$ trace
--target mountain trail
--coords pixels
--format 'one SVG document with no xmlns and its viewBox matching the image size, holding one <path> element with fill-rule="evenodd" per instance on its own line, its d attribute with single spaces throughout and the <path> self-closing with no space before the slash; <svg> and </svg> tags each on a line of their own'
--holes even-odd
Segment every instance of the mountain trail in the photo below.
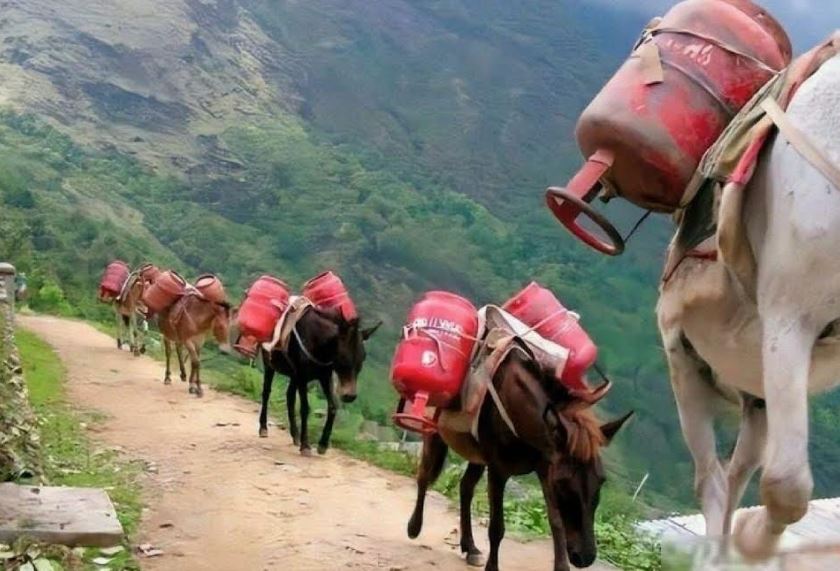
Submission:
<svg viewBox="0 0 840 571">
<path fill-rule="evenodd" d="M 163 365 L 148 357 L 135 358 L 117 350 L 113 339 L 85 323 L 52 317 L 20 315 L 18 323 L 42 337 L 57 350 L 67 370 L 66 388 L 69 401 L 81 408 L 103 412 L 107 417 L 90 436 L 100 444 L 120 447 L 129 458 L 144 461 L 149 468 L 143 477 L 144 516 L 135 540 L 163 550 L 164 556 L 140 560 L 144 570 L 235 571 L 244 570 L 329 571 L 340 569 L 407 571 L 429 570 L 464 571 L 468 568 L 457 550 L 457 515 L 444 497 L 433 493 L 428 496 L 424 530 L 417 542 L 407 539 L 405 528 L 413 507 L 415 488 L 413 480 L 389 473 L 332 450 L 324 457 L 303 458 L 292 445 L 287 432 L 274 428 L 267 440 L 257 438 L 257 404 L 210 390 L 201 401 L 187 394 L 186 385 L 176 380 L 170 387 L 162 385 Z M 501 551 L 503 570 L 550 570 L 553 552 L 547 541 L 524 544 L 506 538 Z M 475 535 L 481 549 L 487 551 L 486 528 L 476 526 Z"/>
</svg>

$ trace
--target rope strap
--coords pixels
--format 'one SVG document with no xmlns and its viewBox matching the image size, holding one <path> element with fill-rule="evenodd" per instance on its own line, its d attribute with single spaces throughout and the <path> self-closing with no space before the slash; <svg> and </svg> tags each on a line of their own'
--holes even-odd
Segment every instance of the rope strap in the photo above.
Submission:
<svg viewBox="0 0 840 571">
<path fill-rule="evenodd" d="M 840 189 L 840 170 L 834 162 L 830 160 L 820 148 L 807 136 L 794 125 L 790 118 L 772 97 L 762 101 L 761 107 L 773 121 L 783 136 L 789 141 L 796 151 L 838 189 Z"/>
</svg>

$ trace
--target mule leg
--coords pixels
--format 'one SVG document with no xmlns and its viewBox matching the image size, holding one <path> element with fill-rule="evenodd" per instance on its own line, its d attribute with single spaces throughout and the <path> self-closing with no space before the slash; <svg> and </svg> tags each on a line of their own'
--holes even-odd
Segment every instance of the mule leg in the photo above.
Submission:
<svg viewBox="0 0 840 571">
<path fill-rule="evenodd" d="M 808 457 L 808 382 L 812 349 L 820 330 L 791 311 L 787 314 L 780 303 L 763 308 L 766 312 L 763 316 L 764 339 L 762 348 L 765 396 L 767 407 L 767 445 L 760 489 L 764 508 L 739 518 L 736 524 L 736 541 L 740 550 L 748 557 L 763 559 L 773 554 L 781 536 L 787 526 L 800 520 L 807 511 L 813 488 L 813 480 Z"/>
<path fill-rule="evenodd" d="M 262 388 L 261 406 L 259 420 L 259 435 L 262 439 L 268 437 L 268 423 L 267 416 L 274 375 L 275 373 L 273 368 L 267 362 L 264 368 L 263 389 Z"/>
<path fill-rule="evenodd" d="M 734 512 L 738 509 L 748 484 L 761 463 L 766 444 L 767 423 L 766 406 L 763 400 L 744 395 L 742 407 L 742 415 L 738 439 L 727 469 L 728 491 L 728 501 L 724 521 L 724 533 L 728 535 L 731 531 Z"/>
<path fill-rule="evenodd" d="M 488 470 L 488 492 L 490 515 L 488 534 L 490 542 L 490 552 L 485 571 L 499 571 L 499 551 L 500 545 L 505 533 L 504 510 L 503 504 L 505 489 L 508 478 L 500 474 L 491 467 Z"/>
<path fill-rule="evenodd" d="M 468 565 L 478 567 L 484 565 L 484 559 L 482 554 L 475 544 L 472 528 L 471 511 L 472 502 L 476 486 L 484 473 L 485 467 L 479 464 L 469 463 L 467 468 L 460 482 L 459 494 L 460 498 L 460 542 L 461 552 L 466 555 Z"/>
<path fill-rule="evenodd" d="M 183 350 L 183 345 L 177 342 L 175 346 L 179 366 L 181 382 L 187 382 L 187 375 L 185 367 L 185 363 L 186 357 Z"/>
<path fill-rule="evenodd" d="M 125 322 L 128 330 L 129 342 L 131 351 L 134 356 L 140 356 L 139 348 L 137 328 L 135 312 L 132 310 L 128 315 L 124 316 Z"/>
<path fill-rule="evenodd" d="M 554 569 L 557 571 L 565 571 L 569 569 L 568 552 L 565 530 L 560 511 L 560 504 L 552 487 L 548 479 L 547 469 L 542 468 L 538 471 L 538 475 L 546 505 L 547 514 L 552 537 L 554 556 Z"/>
<path fill-rule="evenodd" d="M 308 422 L 310 409 L 308 399 L 308 382 L 301 380 L 297 383 L 298 394 L 300 401 L 300 415 L 301 419 L 300 430 L 300 450 L 302 455 L 307 456 L 311 456 L 311 447 L 309 442 L 308 427 Z"/>
<path fill-rule="evenodd" d="M 147 350 L 146 346 L 146 342 L 148 327 L 148 323 L 145 317 L 141 315 L 139 321 L 136 314 L 135 316 L 136 328 L 138 332 L 139 340 L 139 354 L 145 354 Z"/>
<path fill-rule="evenodd" d="M 424 512 L 425 498 L 428 487 L 436 481 L 440 475 L 444 466 L 448 451 L 448 447 L 439 434 L 434 434 L 424 438 L 421 460 L 417 474 L 417 496 L 415 508 L 408 524 L 407 531 L 409 538 L 414 539 L 419 536 L 422 529 Z"/>
<path fill-rule="evenodd" d="M 714 429 L 715 407 L 721 397 L 714 389 L 710 379 L 703 376 L 703 364 L 690 354 L 680 331 L 673 329 L 662 332 L 673 392 L 676 400 L 682 432 L 695 466 L 694 489 L 706 522 L 706 535 L 716 537 L 724 534 L 724 517 L 728 495 L 726 476 L 718 456 Z"/>
<path fill-rule="evenodd" d="M 294 378 L 290 378 L 286 394 L 286 399 L 289 427 L 289 432 L 295 446 L 300 446 L 300 435 L 297 422 L 296 415 L 295 405 L 297 393 L 297 386 Z"/>
<path fill-rule="evenodd" d="M 172 343 L 168 338 L 164 337 L 163 339 L 165 355 L 165 360 L 166 364 L 165 373 L 164 384 L 167 385 L 171 384 L 171 373 L 170 364 L 172 348 Z"/>
<path fill-rule="evenodd" d="M 192 341 L 188 341 L 184 344 L 188 353 L 190 361 L 190 366 L 189 387 L 188 392 L 199 398 L 203 396 L 203 391 L 200 382 L 200 349 Z"/>
<path fill-rule="evenodd" d="M 336 416 L 338 407 L 332 384 L 332 376 L 329 375 L 319 380 L 322 390 L 327 400 L 328 405 L 327 416 L 318 447 L 318 452 L 321 456 L 326 453 L 328 449 L 332 431 Z"/>
<path fill-rule="evenodd" d="M 123 320 L 122 315 L 119 308 L 119 304 L 115 303 L 114 307 L 116 326 L 116 340 L 118 349 L 122 349 L 123 341 L 122 342 L 123 328 Z"/>
<path fill-rule="evenodd" d="M 138 356 L 145 351 L 144 335 L 141 333 L 141 329 L 138 325 L 137 312 L 132 308 L 129 318 L 129 328 L 132 341 L 132 351 L 135 356 Z"/>
</svg>

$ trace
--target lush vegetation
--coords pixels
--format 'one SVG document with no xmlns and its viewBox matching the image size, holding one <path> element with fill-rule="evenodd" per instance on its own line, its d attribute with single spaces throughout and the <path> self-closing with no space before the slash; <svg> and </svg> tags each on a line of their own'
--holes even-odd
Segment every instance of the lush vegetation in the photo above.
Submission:
<svg viewBox="0 0 840 571">
<path fill-rule="evenodd" d="M 690 464 L 681 435 L 653 320 L 656 287 L 668 225 L 662 220 L 650 222 L 630 245 L 628 254 L 615 261 L 588 251 L 560 230 L 540 202 L 543 187 L 566 180 L 579 161 L 571 135 L 576 115 L 620 59 L 643 21 L 587 4 L 536 0 L 520 5 L 476 0 L 446 0 L 422 4 L 397 0 L 377 9 L 359 2 L 273 2 L 266 0 L 240 0 L 237 5 L 282 54 L 275 92 L 286 111 L 224 122 L 217 135 L 200 135 L 202 124 L 176 122 L 185 139 L 200 139 L 210 150 L 204 168 L 157 170 L 113 149 L 125 148 L 125 140 L 103 150 L 79 145 L 72 121 L 62 124 L 73 139 L 34 116 L 0 112 L 0 257 L 9 258 L 28 275 L 33 309 L 109 321 L 110 311 L 94 301 L 93 290 L 104 264 L 116 256 L 135 264 L 148 260 L 194 275 L 208 270 L 220 274 L 235 299 L 257 274 L 271 272 L 296 285 L 327 266 L 341 272 L 367 319 L 384 319 L 385 327 L 372 343 L 357 412 L 384 425 L 396 399 L 387 381 L 388 362 L 405 312 L 419 293 L 430 288 L 454 289 L 480 303 L 501 302 L 531 278 L 548 285 L 575 311 L 601 347 L 601 365 L 617 383 L 604 408 L 613 415 L 633 407 L 638 416 L 609 453 L 613 479 L 629 490 L 650 473 L 643 501 L 665 510 L 693 507 Z M 840 461 L 835 445 L 840 433 L 834 398 L 815 404 L 813 445 L 818 494 L 836 494 Z M 111 114 L 101 115 L 102 125 L 137 119 L 131 98 L 107 100 Z M 639 212 L 611 205 L 609 214 L 627 229 Z M 195 59 L 202 72 L 219 72 L 210 54 Z M 226 16 L 207 11 L 206 32 Z M 147 124 L 151 141 L 160 133 Z"/>
</svg>

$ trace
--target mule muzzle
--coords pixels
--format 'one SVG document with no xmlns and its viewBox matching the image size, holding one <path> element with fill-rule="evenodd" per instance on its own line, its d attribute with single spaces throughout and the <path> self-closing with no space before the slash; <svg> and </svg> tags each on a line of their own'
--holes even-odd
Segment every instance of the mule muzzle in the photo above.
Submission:
<svg viewBox="0 0 840 571">
<path fill-rule="evenodd" d="M 341 399 L 343 403 L 348 403 L 348 404 L 353 402 L 357 399 L 357 395 L 355 393 L 351 394 L 347 394 L 341 395 Z"/>
</svg>

